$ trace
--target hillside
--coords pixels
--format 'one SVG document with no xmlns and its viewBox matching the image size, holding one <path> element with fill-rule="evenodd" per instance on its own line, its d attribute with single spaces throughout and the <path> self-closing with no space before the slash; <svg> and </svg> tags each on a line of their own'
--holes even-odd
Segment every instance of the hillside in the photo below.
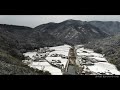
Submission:
<svg viewBox="0 0 120 90">
<path fill-rule="evenodd" d="M 105 56 L 109 61 L 110 62 L 114 64 L 115 64 L 119 71 L 120 69 L 120 34 L 116 34 L 118 35 L 113 36 L 100 40 L 96 40 L 92 42 L 91 42 L 88 44 L 86 44 L 86 48 L 88 48 L 92 49 L 96 52 L 98 52 L 104 54 Z"/>
<path fill-rule="evenodd" d="M 109 35 L 105 33 L 100 30 L 98 30 L 100 29 L 92 25 L 87 22 L 85 22 L 77 20 L 73 20 L 69 19 L 71 20 L 67 20 L 60 23 L 49 23 L 38 26 L 34 28 L 34 32 L 35 34 L 38 30 L 38 32 L 42 32 L 47 33 L 51 35 L 55 38 L 62 41 L 62 42 L 70 44 L 75 44 L 86 43 L 90 40 L 95 39 L 103 38 L 108 36 Z"/>
<path fill-rule="evenodd" d="M 110 35 L 113 35 L 118 33 L 119 31 L 120 33 L 120 22 L 116 21 L 90 21 L 89 23 L 94 26 L 99 28 L 100 30 L 105 32 Z"/>
<path fill-rule="evenodd" d="M 0 24 L 0 70 L 1 68 L 0 74 L 30 74 L 28 75 L 35 74 L 40 74 L 44 75 L 45 74 L 50 74 L 47 72 L 37 71 L 28 67 L 28 66 L 22 64 L 24 63 L 20 62 L 25 59 L 23 55 L 23 53 L 28 51 L 31 50 L 37 49 L 41 47 L 52 46 L 56 46 L 66 44 L 72 45 L 81 44 L 86 44 L 86 47 L 94 49 L 97 52 L 104 53 L 105 55 L 111 63 L 115 64 L 120 71 L 120 62 L 119 58 L 120 50 L 120 35 L 117 35 L 115 34 L 120 32 L 120 23 L 118 22 L 113 22 L 93 21 L 89 22 L 77 20 L 73 20 L 71 19 L 58 23 L 52 23 L 54 22 L 44 24 L 37 26 L 34 28 L 32 28 L 24 26 L 8 25 L 4 24 Z M 116 36 L 111 36 L 114 35 Z M 102 40 L 97 40 L 100 39 Z"/>
<path fill-rule="evenodd" d="M 44 73 L 44 72 L 32 69 L 22 63 L 22 61 L 24 58 L 23 54 L 22 53 L 26 51 L 26 48 L 23 47 L 22 43 L 24 43 L 25 46 L 25 31 L 27 35 L 27 32 L 28 34 L 27 30 L 30 31 L 30 29 L 25 27 L 19 26 L 21 27 L 17 26 L 5 25 L 0 25 L 0 75 L 12 75 L 10 74 L 15 75 L 39 75 L 50 74 L 48 73 Z M 21 42 L 22 40 L 23 42 Z"/>
</svg>

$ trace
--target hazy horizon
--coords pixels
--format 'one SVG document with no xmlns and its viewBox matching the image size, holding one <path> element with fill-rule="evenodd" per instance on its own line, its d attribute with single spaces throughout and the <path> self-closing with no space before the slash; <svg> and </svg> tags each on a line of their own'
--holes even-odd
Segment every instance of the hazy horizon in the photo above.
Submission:
<svg viewBox="0 0 120 90">
<path fill-rule="evenodd" d="M 32 27 L 32 28 L 37 26 L 43 24 L 47 23 L 52 22 L 58 23 L 69 19 L 77 20 L 86 21 L 119 21 L 120 23 L 120 15 L 0 15 L 0 24 L 5 24 L 16 25 L 25 26 Z"/>
</svg>

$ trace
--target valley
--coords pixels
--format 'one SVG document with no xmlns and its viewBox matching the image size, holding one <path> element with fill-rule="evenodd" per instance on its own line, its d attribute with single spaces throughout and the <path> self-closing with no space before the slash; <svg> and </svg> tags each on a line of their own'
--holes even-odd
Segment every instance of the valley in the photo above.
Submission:
<svg viewBox="0 0 120 90">
<path fill-rule="evenodd" d="M 42 48 L 39 50 L 35 52 L 28 52 L 23 54 L 30 60 L 23 60 L 23 62 L 32 68 L 36 68 L 40 70 L 47 71 L 48 71 L 53 75 L 120 75 L 120 73 L 114 65 L 108 62 L 104 56 L 104 55 L 97 53 L 96 54 L 93 50 L 87 49 L 85 49 L 83 45 L 77 45 L 73 47 L 69 45 L 60 45 L 62 46 L 50 47 L 46 47 L 43 49 Z M 41 53 L 41 49 L 44 50 Z"/>
<path fill-rule="evenodd" d="M 40 25 L 37 26 L 33 28 L 25 26 L 10 25 L 4 24 L 0 24 L 0 75 L 50 75 L 50 73 L 53 75 L 115 75 L 119 75 L 120 67 L 120 22 L 112 21 L 104 22 L 106 21 L 88 21 L 74 20 L 70 19 L 59 23 L 53 23 L 53 22 Z"/>
</svg>

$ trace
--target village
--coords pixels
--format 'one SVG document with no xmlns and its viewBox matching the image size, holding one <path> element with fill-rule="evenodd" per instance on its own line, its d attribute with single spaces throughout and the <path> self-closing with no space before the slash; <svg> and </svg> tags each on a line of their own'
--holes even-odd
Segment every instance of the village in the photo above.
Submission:
<svg viewBox="0 0 120 90">
<path fill-rule="evenodd" d="M 29 52 L 25 53 L 24 52 L 25 60 L 23 60 L 23 63 L 31 67 L 32 68 L 36 68 L 40 70 L 47 71 L 48 71 L 53 75 L 62 75 L 66 74 L 71 75 L 120 75 L 120 73 L 113 64 L 109 63 L 104 56 L 104 55 L 97 53 L 96 54 L 93 50 L 87 49 L 85 49 L 84 46 L 80 45 L 75 45 L 73 51 L 69 51 L 73 48 L 69 45 L 60 45 L 62 46 L 51 47 L 47 47 L 41 48 L 38 50 L 34 50 L 33 52 Z M 70 55 L 72 55 L 73 52 L 74 58 Z"/>
<path fill-rule="evenodd" d="M 41 48 L 38 50 L 34 50 L 36 51 L 24 53 L 25 59 L 24 61 L 23 59 L 23 63 L 29 66 L 34 68 L 38 68 L 40 70 L 44 70 L 55 71 L 50 73 L 54 73 L 57 74 L 58 72 L 62 74 L 62 70 L 63 70 L 68 60 L 68 54 L 70 46 L 66 45 L 62 46 L 52 47 L 47 47 Z M 54 70 L 49 70 L 50 68 Z M 60 49 L 62 48 L 65 50 Z"/>
<path fill-rule="evenodd" d="M 104 56 L 104 55 L 97 53 L 96 54 L 93 50 L 87 49 L 86 49 L 82 46 L 78 46 L 80 45 L 76 46 L 76 64 L 80 66 L 82 68 L 81 73 L 85 75 L 119 75 L 120 73 L 114 65 L 108 62 Z"/>
</svg>

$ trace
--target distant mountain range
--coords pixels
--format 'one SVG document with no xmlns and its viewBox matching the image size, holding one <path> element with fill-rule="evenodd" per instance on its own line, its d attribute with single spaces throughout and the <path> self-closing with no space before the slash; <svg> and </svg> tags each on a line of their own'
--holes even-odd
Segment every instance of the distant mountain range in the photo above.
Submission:
<svg viewBox="0 0 120 90">
<path fill-rule="evenodd" d="M 118 33 L 119 31 L 120 33 L 120 22 L 116 21 L 103 21 L 105 22 L 101 21 L 92 21 L 88 22 L 92 25 L 94 25 L 96 27 L 97 27 L 102 31 L 108 34 L 113 35 Z"/>
<path fill-rule="evenodd" d="M 67 20 L 60 23 L 53 23 L 53 22 L 41 25 L 38 26 L 34 28 L 34 34 L 36 34 L 38 32 L 43 33 L 47 33 L 49 37 L 50 36 L 51 36 L 55 38 L 59 41 L 59 40 L 65 43 L 72 44 L 81 44 L 86 43 L 92 40 L 97 39 L 104 38 L 109 36 L 114 35 L 120 32 L 120 22 L 112 21 L 91 21 L 87 22 L 87 21 L 74 20 L 70 19 L 71 20 Z"/>
<path fill-rule="evenodd" d="M 34 28 L 27 27 L 23 26 L 9 25 L 1 24 L 0 27 L 0 31 L 2 35 L 4 34 L 8 34 L 4 36 L 7 37 L 13 38 L 19 42 L 19 44 L 25 47 L 26 46 L 25 43 L 27 43 L 29 47 L 30 46 L 35 46 L 33 47 L 42 46 L 48 45 L 49 46 L 58 45 L 63 43 L 74 44 L 81 44 L 89 42 L 91 40 L 103 38 L 113 35 L 119 32 L 120 32 L 120 22 L 110 21 L 105 22 L 103 21 L 93 21 L 87 22 L 85 21 L 75 20 L 69 19 L 71 20 L 67 20 L 60 23 L 53 23 L 53 22 L 45 24 L 40 25 Z"/>
<path fill-rule="evenodd" d="M 70 44 L 74 44 L 87 43 L 88 41 L 97 38 L 95 39 L 103 38 L 109 35 L 105 33 L 98 28 L 86 22 L 81 21 L 77 20 L 69 20 L 59 23 L 49 23 L 38 26 L 34 28 L 34 33 L 40 32 L 43 33 L 47 33 L 57 39 L 62 41 L 63 42 Z"/>
<path fill-rule="evenodd" d="M 24 58 L 22 54 L 22 53 L 27 51 L 28 50 L 32 50 L 41 47 L 49 46 L 53 46 L 65 44 L 75 45 L 76 44 L 86 44 L 89 42 L 100 39 L 103 39 L 107 37 L 111 37 L 112 39 L 112 36 L 118 34 L 120 31 L 120 22 L 110 21 L 105 22 L 103 21 L 91 21 L 87 22 L 87 21 L 74 20 L 70 19 L 59 23 L 54 23 L 52 22 L 44 24 L 37 26 L 34 28 L 32 28 L 24 26 L 8 25 L 4 24 L 0 24 L 0 62 L 3 62 L 8 65 L 9 64 L 13 67 L 12 65 L 17 65 L 21 67 L 23 67 L 23 65 L 18 65 L 19 61 L 23 60 Z M 4 71 L 5 65 L 0 65 L 3 67 L 3 71 Z M 13 74 L 12 73 L 9 70 L 5 72 Z M 25 68 L 24 66 L 24 72 L 27 72 Z M 33 74 L 33 72 L 31 71 L 29 72 Z M 22 69 L 20 68 L 19 68 L 18 71 Z M 9 55 L 9 59 L 8 57 Z"/>
</svg>

